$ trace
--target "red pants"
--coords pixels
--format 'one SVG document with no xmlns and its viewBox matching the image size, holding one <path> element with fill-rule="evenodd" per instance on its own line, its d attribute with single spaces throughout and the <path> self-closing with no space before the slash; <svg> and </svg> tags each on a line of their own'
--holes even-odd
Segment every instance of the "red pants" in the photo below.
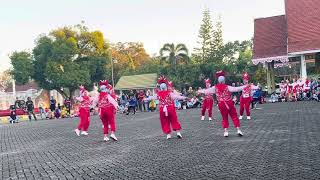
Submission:
<svg viewBox="0 0 320 180">
<path fill-rule="evenodd" d="M 222 101 L 218 103 L 218 105 L 222 118 L 222 124 L 223 128 L 227 128 L 229 127 L 228 116 L 229 114 L 233 122 L 235 128 L 240 127 L 240 122 L 237 115 L 236 108 L 235 109 L 233 101 Z"/>
<path fill-rule="evenodd" d="M 212 109 L 214 102 L 215 101 L 211 98 L 209 98 L 211 99 L 208 98 L 204 99 L 202 107 L 201 114 L 203 116 L 205 116 L 206 109 L 207 111 L 208 109 L 209 117 L 212 117 Z"/>
<path fill-rule="evenodd" d="M 89 126 L 90 122 L 90 109 L 86 108 L 80 108 L 79 110 L 80 122 L 78 126 L 78 129 L 84 131 L 88 131 Z"/>
<path fill-rule="evenodd" d="M 245 108 L 246 112 L 246 115 L 249 116 L 250 116 L 250 106 L 252 99 L 251 97 L 245 98 L 244 99 L 241 95 L 240 100 L 240 116 L 242 116 Z"/>
<path fill-rule="evenodd" d="M 115 112 L 113 107 L 110 107 L 106 108 L 101 108 L 100 111 L 100 118 L 103 124 L 104 128 L 104 134 L 108 134 L 108 128 L 110 124 L 111 130 L 111 131 L 115 132 L 116 130 L 115 117 L 115 113 L 113 112 Z"/>
<path fill-rule="evenodd" d="M 165 112 L 163 112 L 163 107 L 160 107 L 160 121 L 163 133 L 168 134 L 172 133 L 171 132 L 171 128 L 175 131 L 181 130 L 181 126 L 178 120 L 175 107 L 173 106 L 167 106 L 168 115 L 167 117 Z M 171 125 L 171 127 L 169 126 Z"/>
</svg>

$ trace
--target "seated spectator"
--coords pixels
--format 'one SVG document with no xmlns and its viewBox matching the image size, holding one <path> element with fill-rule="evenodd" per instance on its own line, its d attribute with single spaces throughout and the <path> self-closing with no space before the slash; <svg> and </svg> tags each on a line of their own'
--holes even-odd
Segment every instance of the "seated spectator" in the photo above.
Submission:
<svg viewBox="0 0 320 180">
<path fill-rule="evenodd" d="M 276 93 L 272 93 L 269 101 L 272 103 L 278 102 L 278 95 Z"/>
<path fill-rule="evenodd" d="M 236 105 L 238 100 L 237 101 L 237 97 L 238 96 L 234 95 L 232 101 L 233 99 L 234 105 Z"/>
<path fill-rule="evenodd" d="M 58 119 L 61 117 L 61 112 L 59 108 L 56 108 L 55 113 L 54 111 L 54 116 L 57 120 Z"/>
<path fill-rule="evenodd" d="M 63 107 L 61 111 L 61 117 L 64 118 L 68 117 L 68 112 L 66 107 Z"/>
<path fill-rule="evenodd" d="M 181 104 L 178 100 L 174 100 L 176 110 L 177 109 L 181 109 Z"/>
<path fill-rule="evenodd" d="M 49 109 L 47 113 L 46 114 L 46 118 L 49 119 L 53 119 L 54 117 L 54 113 Z"/>
<path fill-rule="evenodd" d="M 155 111 L 157 106 L 156 101 L 155 100 L 151 100 L 149 104 L 149 108 L 151 112 Z"/>
<path fill-rule="evenodd" d="M 187 101 L 187 108 L 196 108 L 200 106 L 201 106 L 200 100 L 195 96 L 194 95 L 192 99 L 191 97 L 191 99 Z"/>
<path fill-rule="evenodd" d="M 14 108 L 15 109 L 11 109 L 10 112 L 9 123 L 13 123 L 11 124 L 15 123 L 18 123 L 18 119 L 19 120 L 16 114 L 16 109 Z"/>
<path fill-rule="evenodd" d="M 187 101 L 187 109 L 194 107 L 193 106 L 193 102 L 191 100 L 191 99 Z"/>
<path fill-rule="evenodd" d="M 193 106 L 193 108 L 197 108 L 201 106 L 200 100 L 195 96 L 191 99 L 191 100 L 193 104 L 192 108 Z"/>
</svg>

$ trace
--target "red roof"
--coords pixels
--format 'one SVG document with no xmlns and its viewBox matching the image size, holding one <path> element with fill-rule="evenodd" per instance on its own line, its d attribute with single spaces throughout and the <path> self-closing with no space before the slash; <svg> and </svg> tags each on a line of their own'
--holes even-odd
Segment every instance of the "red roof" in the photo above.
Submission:
<svg viewBox="0 0 320 180">
<path fill-rule="evenodd" d="M 253 59 L 265 58 L 270 57 L 284 56 L 287 55 L 287 40 L 286 21 L 285 14 L 280 16 L 269 17 L 267 18 L 255 19 L 254 26 L 254 37 L 253 44 L 254 42 L 253 53 Z"/>
<path fill-rule="evenodd" d="M 24 85 L 17 85 L 17 83 L 15 87 L 16 91 L 17 92 L 30 90 L 28 89 L 36 89 L 38 90 L 39 88 L 36 82 L 32 81 Z M 13 92 L 12 84 L 6 88 L 5 91 L 6 92 Z"/>
<path fill-rule="evenodd" d="M 314 50 L 320 50 L 320 0 L 285 0 L 286 12 L 288 31 L 288 53 L 307 51 Z"/>
</svg>

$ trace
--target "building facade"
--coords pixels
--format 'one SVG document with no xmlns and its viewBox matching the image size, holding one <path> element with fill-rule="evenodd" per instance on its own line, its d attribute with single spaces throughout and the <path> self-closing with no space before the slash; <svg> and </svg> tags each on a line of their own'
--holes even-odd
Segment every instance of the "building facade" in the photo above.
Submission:
<svg viewBox="0 0 320 180">
<path fill-rule="evenodd" d="M 274 68 L 280 68 L 284 67 L 300 69 L 295 75 L 299 78 L 305 79 L 308 77 L 308 73 L 313 73 L 317 72 L 317 66 L 319 66 L 320 48 L 320 0 L 285 0 L 285 15 L 255 19 L 254 24 L 254 33 L 253 63 L 257 64 L 261 63 L 265 64 L 268 70 L 268 80 L 272 82 L 274 79 Z"/>
</svg>

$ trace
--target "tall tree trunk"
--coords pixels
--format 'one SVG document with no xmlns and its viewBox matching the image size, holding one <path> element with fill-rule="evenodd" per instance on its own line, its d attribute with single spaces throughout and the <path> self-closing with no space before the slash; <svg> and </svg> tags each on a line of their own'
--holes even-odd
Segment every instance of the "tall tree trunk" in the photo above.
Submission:
<svg viewBox="0 0 320 180">
<path fill-rule="evenodd" d="M 271 94 L 275 89 L 275 84 L 274 69 L 274 62 L 269 62 L 271 63 L 267 63 L 267 82 L 268 90 L 268 94 Z"/>
<path fill-rule="evenodd" d="M 271 84 L 272 92 L 276 91 L 275 90 L 275 77 L 274 66 L 274 62 L 273 60 L 270 64 L 271 68 Z"/>
</svg>

